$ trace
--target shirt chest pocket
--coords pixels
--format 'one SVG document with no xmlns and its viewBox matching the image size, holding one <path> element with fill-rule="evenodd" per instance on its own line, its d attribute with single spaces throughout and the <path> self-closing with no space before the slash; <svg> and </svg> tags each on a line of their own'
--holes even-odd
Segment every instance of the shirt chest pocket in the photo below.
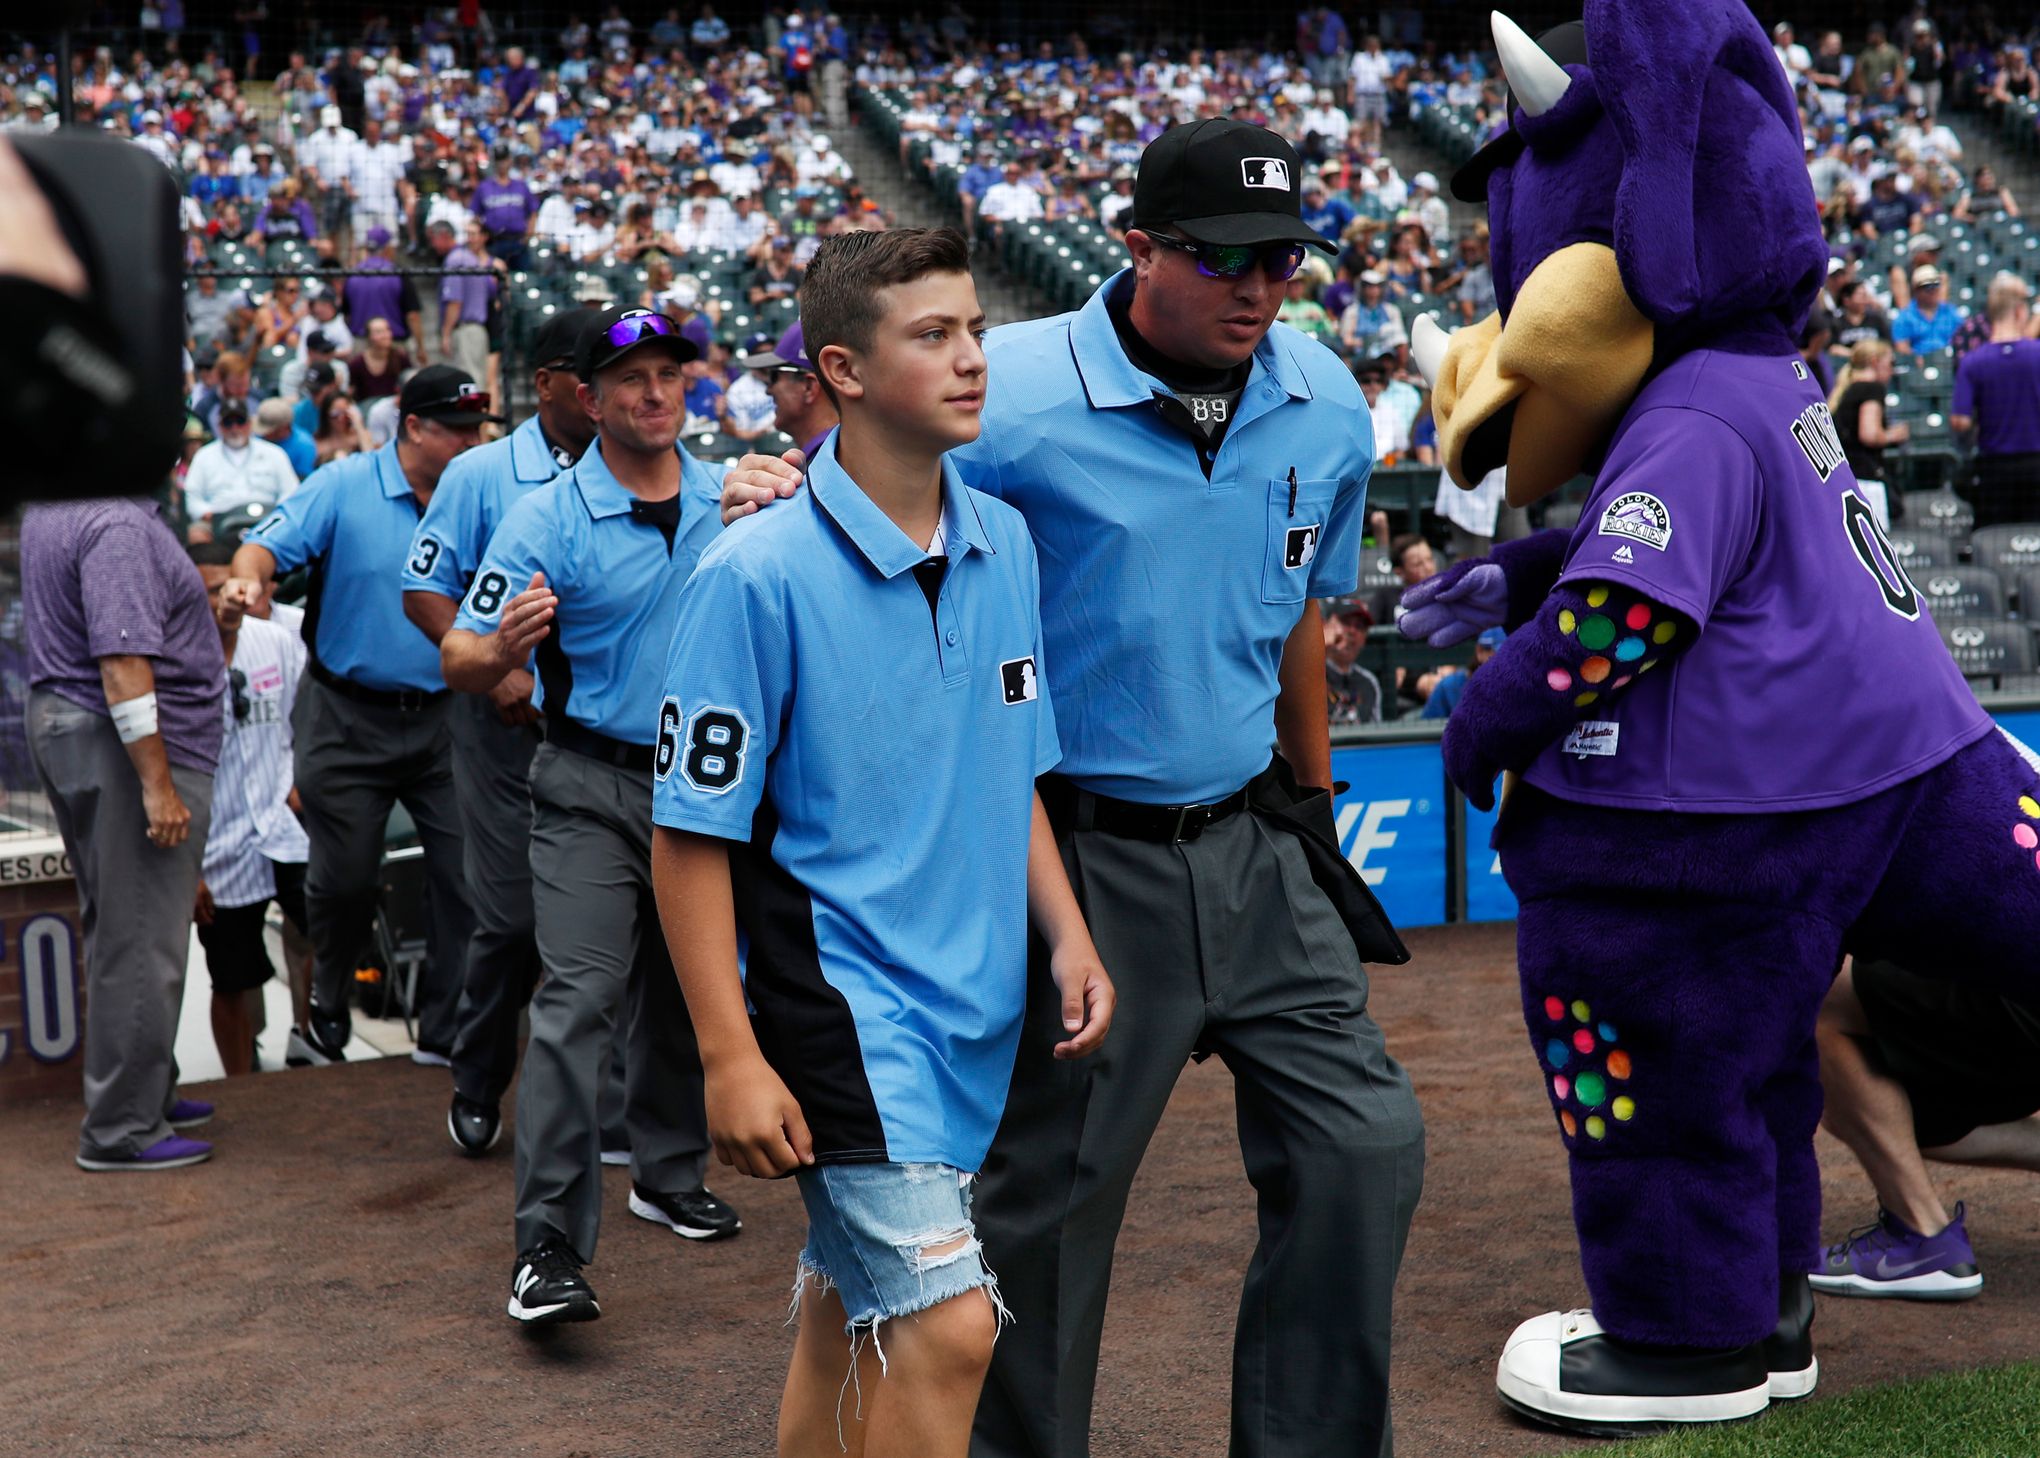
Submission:
<svg viewBox="0 0 2040 1458">
<path fill-rule="evenodd" d="M 1272 604 L 1300 603 L 1306 597 L 1315 562 L 1328 527 L 1339 484 L 1338 478 L 1289 480 L 1285 478 L 1270 481 L 1267 492 L 1263 582 L 1263 601 Z"/>
</svg>

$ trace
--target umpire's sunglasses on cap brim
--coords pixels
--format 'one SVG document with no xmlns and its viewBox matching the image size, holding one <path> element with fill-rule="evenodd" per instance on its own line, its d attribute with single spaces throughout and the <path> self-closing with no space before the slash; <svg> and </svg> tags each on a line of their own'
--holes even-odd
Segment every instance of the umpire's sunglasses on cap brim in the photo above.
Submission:
<svg viewBox="0 0 2040 1458">
<path fill-rule="evenodd" d="M 645 312 L 631 315 L 618 320 L 605 330 L 605 339 L 614 349 L 626 349 L 653 337 L 677 337 L 678 331 L 672 321 L 663 314 Z"/>
<path fill-rule="evenodd" d="M 1166 247 L 1192 255 L 1200 274 L 1208 278 L 1238 279 L 1258 263 L 1270 281 L 1285 282 L 1297 272 L 1305 255 L 1306 245 L 1295 242 L 1279 242 L 1263 244 L 1225 244 L 1203 243 L 1150 231 L 1147 236 Z"/>
<path fill-rule="evenodd" d="M 492 399 L 490 392 L 473 385 L 463 384 L 451 395 L 413 403 L 405 413 L 447 424 L 493 422 L 502 423 L 503 417 L 491 413 Z"/>
</svg>

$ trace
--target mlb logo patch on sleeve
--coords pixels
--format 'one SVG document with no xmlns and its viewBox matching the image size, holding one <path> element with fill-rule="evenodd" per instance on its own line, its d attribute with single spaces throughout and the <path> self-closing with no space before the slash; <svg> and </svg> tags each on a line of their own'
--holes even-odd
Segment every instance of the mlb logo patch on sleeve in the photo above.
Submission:
<svg viewBox="0 0 2040 1458">
<path fill-rule="evenodd" d="M 1598 534 L 1626 537 L 1661 551 L 1666 550 L 1672 530 L 1668 510 L 1658 498 L 1648 492 L 1629 492 L 1616 497 L 1605 509 L 1598 526 Z"/>
<path fill-rule="evenodd" d="M 1035 701 L 1038 697 L 1037 676 L 1034 657 L 1030 656 L 1004 662 L 1000 666 L 1004 704 L 1013 705 Z"/>
<path fill-rule="evenodd" d="M 1308 566 L 1314 559 L 1322 530 L 1322 523 L 1313 523 L 1291 528 L 1286 533 L 1284 562 L 1285 569 L 1292 570 Z"/>
</svg>

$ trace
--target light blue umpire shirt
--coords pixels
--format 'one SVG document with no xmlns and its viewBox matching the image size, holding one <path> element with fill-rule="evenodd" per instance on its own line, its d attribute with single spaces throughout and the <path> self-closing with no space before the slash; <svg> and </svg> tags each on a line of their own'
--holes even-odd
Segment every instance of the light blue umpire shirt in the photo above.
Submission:
<svg viewBox="0 0 2040 1458">
<path fill-rule="evenodd" d="M 969 489 L 944 465 L 946 572 L 932 606 L 914 569 L 929 559 L 844 473 L 830 440 L 809 467 L 808 491 L 728 528 L 705 553 L 684 593 L 665 675 L 652 816 L 664 826 L 745 843 L 731 854 L 738 914 L 746 936 L 745 985 L 762 1051 L 800 1103 L 822 1161 L 941 1162 L 969 1172 L 980 1167 L 1003 1109 L 1025 1002 L 1028 852 L 1034 780 L 1060 757 L 1042 664 L 1037 560 L 1023 520 L 1012 509 Z"/>
<path fill-rule="evenodd" d="M 720 480 L 698 460 L 675 448 L 681 462 L 680 520 L 671 546 L 659 526 L 632 513 L 639 499 L 619 483 L 605 461 L 600 437 L 572 468 L 513 502 L 493 537 L 454 622 L 459 629 L 485 635 L 497 629 L 504 604 L 527 588 L 533 573 L 542 571 L 559 599 L 551 632 L 537 645 L 536 662 L 548 716 L 564 714 L 578 724 L 626 744 L 651 745 L 656 732 L 660 677 L 682 586 L 705 545 L 718 534 Z"/>
<path fill-rule="evenodd" d="M 348 456 L 320 468 L 292 495 L 250 529 L 246 539 L 271 551 L 279 574 L 310 565 L 311 581 L 302 633 L 315 662 L 339 677 L 378 691 L 444 691 L 439 650 L 406 619 L 395 574 L 407 557 L 423 511 L 398 461 L 395 439 L 375 451 Z"/>
<path fill-rule="evenodd" d="M 567 447 L 550 442 L 535 413 L 506 437 L 463 453 L 448 466 L 419 524 L 402 573 L 401 591 L 432 592 L 457 602 L 464 599 L 480 567 L 489 542 L 513 503 L 574 464 L 574 455 Z M 534 683 L 534 705 L 543 707 L 543 685 Z"/>
<path fill-rule="evenodd" d="M 1366 484 L 1375 458 L 1371 428 L 1358 386 L 1337 355 L 1287 326 L 1275 323 L 1255 350 L 1246 384 L 1207 481 L 1191 439 L 1161 418 L 1153 397 L 1169 389 L 1130 361 L 1105 306 L 1110 291 L 1131 282 L 1122 270 L 1075 313 L 995 328 L 987 339 L 988 385 L 981 436 L 949 455 L 963 481 L 1020 509 L 1041 556 L 1043 631 L 1064 756 L 1059 772 L 1093 793 L 1150 804 L 1206 803 L 1230 795 L 1267 767 L 1274 745 L 1273 717 L 1282 649 L 1309 598 L 1348 594 L 1358 582 Z"/>
<path fill-rule="evenodd" d="M 506 437 L 460 454 L 446 469 L 414 535 L 402 574 L 402 591 L 432 592 L 458 602 L 463 599 L 479 570 L 490 538 L 516 500 L 571 466 L 575 457 L 567 447 L 549 442 L 535 414 Z"/>
</svg>

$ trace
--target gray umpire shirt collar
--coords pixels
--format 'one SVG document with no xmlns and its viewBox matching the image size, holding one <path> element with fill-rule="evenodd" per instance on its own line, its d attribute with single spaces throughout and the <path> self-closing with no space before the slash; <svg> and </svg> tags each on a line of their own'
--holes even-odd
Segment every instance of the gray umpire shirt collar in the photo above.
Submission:
<svg viewBox="0 0 2040 1458">
<path fill-rule="evenodd" d="M 1138 368 L 1125 352 L 1107 308 L 1106 299 L 1132 271 L 1124 268 L 1101 285 L 1073 318 L 1070 330 L 1072 353 L 1093 409 L 1106 409 L 1150 404 L 1160 383 Z M 1273 325 L 1254 350 L 1252 369 L 1241 395 L 1240 422 L 1265 410 L 1271 389 L 1292 399 L 1307 400 L 1313 397 L 1307 377 L 1290 353 L 1290 342 L 1282 338 L 1280 328 Z"/>
</svg>

